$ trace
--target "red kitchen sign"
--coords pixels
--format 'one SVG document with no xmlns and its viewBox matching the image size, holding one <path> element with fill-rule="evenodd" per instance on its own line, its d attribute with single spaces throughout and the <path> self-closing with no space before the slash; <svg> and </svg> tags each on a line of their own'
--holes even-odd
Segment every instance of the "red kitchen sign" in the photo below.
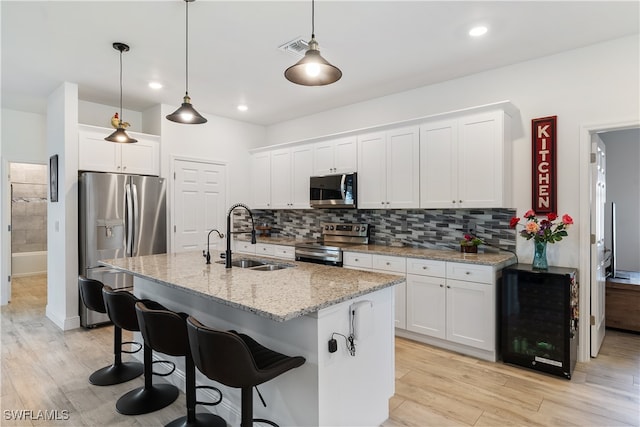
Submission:
<svg viewBox="0 0 640 427">
<path fill-rule="evenodd" d="M 551 213 L 556 213 L 556 130 L 557 116 L 532 119 L 532 206 L 535 213 L 541 215 Z"/>
</svg>

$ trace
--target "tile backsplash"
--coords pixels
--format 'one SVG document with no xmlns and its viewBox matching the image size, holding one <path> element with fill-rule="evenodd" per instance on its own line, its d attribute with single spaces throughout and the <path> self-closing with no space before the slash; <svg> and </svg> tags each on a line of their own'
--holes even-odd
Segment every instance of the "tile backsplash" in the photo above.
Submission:
<svg viewBox="0 0 640 427">
<path fill-rule="evenodd" d="M 476 227 L 476 235 L 491 245 L 515 252 L 516 244 L 516 231 L 509 228 L 509 221 L 516 213 L 515 209 L 420 209 L 402 210 L 320 209 L 311 210 L 253 210 L 255 225 L 266 224 L 271 226 L 273 235 L 312 240 L 320 237 L 320 224 L 324 222 L 367 223 L 371 226 L 370 243 L 393 246 L 405 246 L 436 249 L 457 249 L 470 220 Z M 241 213 L 236 222 L 249 225 L 248 217 Z"/>
</svg>

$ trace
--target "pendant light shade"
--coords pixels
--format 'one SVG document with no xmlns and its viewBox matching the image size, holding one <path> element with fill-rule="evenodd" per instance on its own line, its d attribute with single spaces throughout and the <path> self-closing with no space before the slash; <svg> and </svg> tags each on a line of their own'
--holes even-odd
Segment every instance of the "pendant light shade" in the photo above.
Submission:
<svg viewBox="0 0 640 427">
<path fill-rule="evenodd" d="M 314 16 L 314 0 L 312 0 L 312 32 L 311 39 L 308 44 L 309 46 L 303 58 L 292 66 L 286 69 L 284 74 L 287 80 L 300 85 L 311 86 L 316 86 L 327 85 L 336 82 L 342 77 L 342 73 L 340 69 L 331 64 L 322 57 L 318 48 L 318 44 L 315 39 Z"/>
<path fill-rule="evenodd" d="M 111 142 L 122 143 L 133 143 L 137 142 L 137 140 L 128 136 L 125 130 L 125 125 L 122 119 L 123 118 L 122 113 L 122 57 L 122 53 L 130 50 L 129 46 L 123 43 L 118 42 L 114 42 L 112 47 L 120 52 L 120 114 L 118 117 L 118 124 L 117 129 L 113 133 L 103 139 Z"/>
<path fill-rule="evenodd" d="M 186 35 L 185 39 L 186 43 L 185 54 L 185 94 L 182 105 L 176 111 L 171 114 L 166 116 L 167 119 L 174 122 L 185 124 L 202 124 L 207 122 L 207 119 L 197 112 L 191 103 L 191 99 L 188 93 L 188 31 L 189 27 L 188 22 L 188 4 L 196 0 L 184 0 L 186 5 L 186 22 L 185 26 L 186 30 Z"/>
</svg>

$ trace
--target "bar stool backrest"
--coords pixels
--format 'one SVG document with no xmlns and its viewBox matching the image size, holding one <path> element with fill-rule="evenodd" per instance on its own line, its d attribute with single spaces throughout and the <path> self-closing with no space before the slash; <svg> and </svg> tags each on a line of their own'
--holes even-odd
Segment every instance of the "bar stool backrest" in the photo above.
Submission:
<svg viewBox="0 0 640 427">
<path fill-rule="evenodd" d="M 137 317 L 135 309 L 135 305 L 138 300 L 134 295 L 126 291 L 116 291 L 107 285 L 105 285 L 102 289 L 106 310 L 109 317 L 115 325 L 125 330 L 132 331 L 140 331 Z"/>
<path fill-rule="evenodd" d="M 87 308 L 94 311 L 102 313 L 106 313 L 106 309 L 102 293 L 103 283 L 97 280 L 89 279 L 84 276 L 78 276 L 78 284 L 80 296 L 82 301 Z"/>
<path fill-rule="evenodd" d="M 187 356 L 189 349 L 189 345 L 186 324 L 186 315 L 181 316 L 179 313 L 164 309 L 154 309 L 152 304 L 147 301 L 140 301 L 135 304 L 135 308 L 138 320 L 139 327 L 145 341 L 153 350 L 173 356 Z"/>
</svg>

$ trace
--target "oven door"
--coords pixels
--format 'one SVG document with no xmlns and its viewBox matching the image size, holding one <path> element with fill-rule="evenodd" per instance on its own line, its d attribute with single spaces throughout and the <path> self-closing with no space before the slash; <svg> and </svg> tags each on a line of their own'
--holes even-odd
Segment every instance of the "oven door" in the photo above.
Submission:
<svg viewBox="0 0 640 427">
<path fill-rule="evenodd" d="M 343 263 L 342 256 L 342 250 L 338 248 L 330 248 L 306 245 L 307 246 L 295 246 L 295 257 L 296 261 L 309 262 L 327 265 L 339 266 L 341 267 Z"/>
</svg>

